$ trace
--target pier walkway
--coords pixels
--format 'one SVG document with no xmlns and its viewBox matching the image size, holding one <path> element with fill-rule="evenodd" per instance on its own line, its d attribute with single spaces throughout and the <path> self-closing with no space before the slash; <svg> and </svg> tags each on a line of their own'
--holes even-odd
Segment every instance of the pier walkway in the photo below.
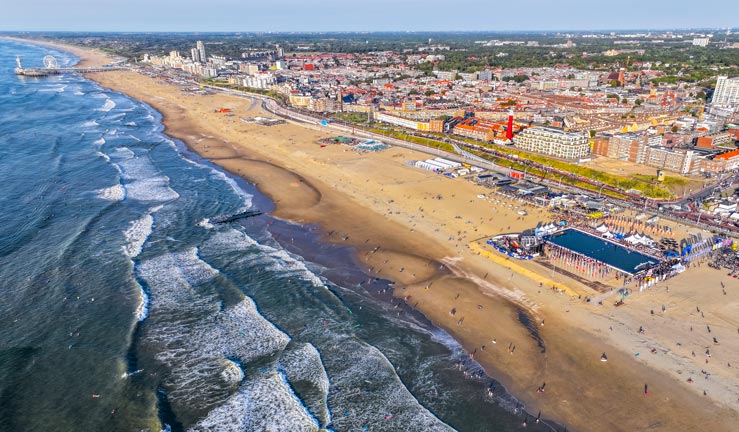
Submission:
<svg viewBox="0 0 739 432">
<path fill-rule="evenodd" d="M 47 76 L 70 72 L 75 73 L 80 73 L 103 72 L 129 69 L 127 67 L 114 65 L 97 67 L 59 67 L 59 66 L 55 58 L 51 56 L 45 56 L 43 60 L 45 66 L 43 67 L 24 68 L 21 62 L 20 56 L 16 56 L 16 60 L 17 66 L 14 71 L 15 74 L 20 76 L 39 77 Z"/>
</svg>

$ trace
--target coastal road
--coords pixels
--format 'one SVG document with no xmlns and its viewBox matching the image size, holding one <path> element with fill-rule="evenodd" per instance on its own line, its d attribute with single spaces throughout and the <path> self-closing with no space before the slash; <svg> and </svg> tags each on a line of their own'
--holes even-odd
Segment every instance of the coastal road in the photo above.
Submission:
<svg viewBox="0 0 739 432">
<path fill-rule="evenodd" d="M 354 128 L 348 125 L 334 122 L 327 122 L 324 126 L 321 119 L 284 107 L 274 99 L 269 97 L 210 85 L 204 85 L 193 80 L 193 84 L 201 85 L 211 90 L 247 99 L 261 101 L 264 110 L 282 118 L 294 121 L 312 129 L 323 132 L 333 131 L 337 133 L 350 134 L 387 143 L 396 146 L 410 149 L 436 157 L 440 157 L 461 163 L 465 163 L 503 175 L 508 177 L 511 168 L 497 165 L 492 162 L 483 162 L 466 156 L 435 149 L 410 142 Z M 699 226 L 696 220 L 689 215 L 678 212 L 660 213 L 654 212 L 659 204 L 656 200 L 633 197 L 628 200 L 621 200 L 609 197 L 608 200 L 619 206 L 636 211 L 647 212 L 681 223 L 696 226 L 703 229 L 713 230 L 724 234 L 735 235 L 739 229 L 735 226 L 722 223 L 717 223 L 711 218 L 705 218 Z M 551 180 L 537 176 L 539 183 L 574 194 L 592 194 L 592 191 L 566 185 L 562 185 L 561 181 Z M 715 184 L 696 192 L 690 198 L 702 197 L 712 194 L 714 190 L 727 182 L 732 183 L 738 178 L 734 175 Z M 572 175 L 549 168 L 549 170 L 561 176 Z M 455 140 L 455 144 L 467 147 L 472 145 Z M 485 151 L 486 148 L 474 146 L 476 150 Z M 683 203 L 689 198 L 687 197 L 676 202 Z M 499 155 L 507 159 L 506 155 Z M 579 179 L 586 181 L 591 179 Z"/>
<path fill-rule="evenodd" d="M 434 157 L 440 157 L 461 163 L 466 163 L 484 169 L 490 170 L 508 176 L 509 168 L 498 166 L 491 162 L 482 162 L 463 155 L 448 152 L 440 149 L 436 149 L 375 133 L 353 128 L 349 125 L 332 122 L 327 122 L 324 126 L 320 119 L 286 108 L 270 97 L 207 85 L 202 86 L 212 90 L 252 100 L 256 99 L 261 101 L 263 109 L 277 116 L 288 119 L 322 132 L 332 131 L 337 133 L 350 134 L 361 137 L 381 141 L 396 146 L 406 148 L 428 154 Z M 194 84 L 202 85 L 195 81 Z"/>
</svg>

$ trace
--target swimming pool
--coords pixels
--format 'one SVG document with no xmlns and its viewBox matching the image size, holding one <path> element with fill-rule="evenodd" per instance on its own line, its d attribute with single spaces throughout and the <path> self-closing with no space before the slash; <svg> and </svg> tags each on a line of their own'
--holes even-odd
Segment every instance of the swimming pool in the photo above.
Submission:
<svg viewBox="0 0 739 432">
<path fill-rule="evenodd" d="M 613 242 L 589 234 L 575 229 L 570 228 L 558 233 L 543 237 L 549 242 L 571 250 L 585 256 L 601 261 L 610 266 L 630 274 L 634 274 L 638 272 L 643 264 L 648 263 L 650 266 L 658 263 L 657 259 L 648 255 L 632 250 Z"/>
</svg>

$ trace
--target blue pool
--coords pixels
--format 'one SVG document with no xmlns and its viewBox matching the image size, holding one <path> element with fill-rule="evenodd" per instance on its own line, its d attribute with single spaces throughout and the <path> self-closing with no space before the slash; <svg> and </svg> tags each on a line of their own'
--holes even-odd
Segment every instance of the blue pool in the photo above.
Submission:
<svg viewBox="0 0 739 432">
<path fill-rule="evenodd" d="M 630 274 L 637 273 L 639 266 L 645 263 L 653 264 L 657 264 L 657 259 L 648 255 L 635 251 L 629 249 L 613 242 L 573 229 L 569 229 L 544 238 L 551 243 L 564 247 L 578 253 L 603 262 L 610 266 Z"/>
</svg>

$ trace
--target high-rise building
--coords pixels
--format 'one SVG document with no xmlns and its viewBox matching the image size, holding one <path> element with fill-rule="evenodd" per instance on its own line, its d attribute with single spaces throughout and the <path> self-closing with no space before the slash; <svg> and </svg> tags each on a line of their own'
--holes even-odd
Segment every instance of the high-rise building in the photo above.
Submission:
<svg viewBox="0 0 739 432">
<path fill-rule="evenodd" d="M 200 55 L 200 61 L 204 63 L 207 62 L 206 52 L 202 41 L 197 41 L 196 43 L 196 47 Z"/>
<path fill-rule="evenodd" d="M 197 48 L 192 48 L 191 51 L 191 57 L 193 62 L 199 62 L 201 61 L 200 57 L 200 53 Z"/>
<path fill-rule="evenodd" d="M 715 105 L 734 105 L 739 104 L 739 77 L 731 78 L 727 78 L 727 76 L 718 76 L 715 89 L 712 99 L 712 103 Z"/>
<path fill-rule="evenodd" d="M 284 57 L 284 51 L 282 47 L 278 44 L 275 45 L 275 50 L 276 56 L 277 58 L 281 58 Z"/>
</svg>

